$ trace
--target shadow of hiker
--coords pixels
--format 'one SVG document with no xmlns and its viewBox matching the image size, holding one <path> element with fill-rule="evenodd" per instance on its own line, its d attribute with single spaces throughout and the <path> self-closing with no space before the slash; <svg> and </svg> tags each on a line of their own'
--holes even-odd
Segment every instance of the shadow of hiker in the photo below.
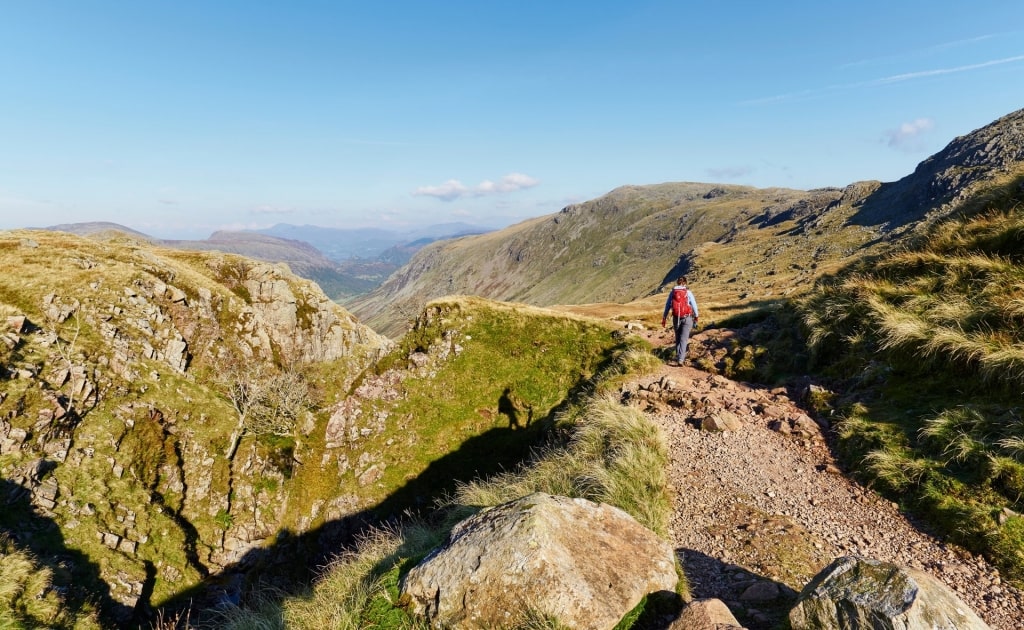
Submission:
<svg viewBox="0 0 1024 630">
<path fill-rule="evenodd" d="M 505 414 L 509 419 L 509 429 L 529 428 L 533 420 L 533 406 L 529 404 L 524 404 L 512 390 L 511 387 L 506 387 L 498 400 L 498 415 Z M 524 410 L 527 411 L 527 419 L 524 427 L 520 421 L 520 415 Z"/>
<path fill-rule="evenodd" d="M 788 614 L 795 603 L 798 593 L 785 584 L 760 575 L 741 566 L 728 563 L 692 549 L 676 548 L 676 555 L 688 577 L 690 593 L 694 599 L 718 599 L 725 603 L 736 618 L 749 630 L 771 630 L 782 627 L 788 627 Z"/>
<path fill-rule="evenodd" d="M 111 597 L 109 588 L 101 578 L 99 568 L 82 553 L 66 546 L 60 527 L 52 518 L 41 514 L 31 502 L 30 492 L 25 488 L 7 479 L 0 479 L 0 535 L 6 535 L 13 544 L 14 548 L 28 552 L 41 567 L 48 568 L 52 573 L 51 589 L 60 594 L 63 607 L 71 618 L 68 624 L 55 624 L 53 620 L 32 618 L 28 613 L 21 614 L 11 610 L 26 627 L 40 627 L 69 628 L 73 626 L 77 617 L 88 615 L 94 608 L 103 627 L 123 627 L 137 617 L 132 607 L 119 603 Z"/>
</svg>

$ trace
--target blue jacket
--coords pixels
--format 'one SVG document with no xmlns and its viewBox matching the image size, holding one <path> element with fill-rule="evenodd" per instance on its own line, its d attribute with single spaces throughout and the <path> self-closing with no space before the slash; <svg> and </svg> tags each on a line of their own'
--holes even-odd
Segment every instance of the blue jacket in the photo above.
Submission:
<svg viewBox="0 0 1024 630">
<path fill-rule="evenodd" d="M 671 310 L 672 304 L 672 297 L 674 289 L 686 289 L 687 293 L 687 300 L 693 312 L 693 315 L 695 319 L 699 318 L 699 312 L 696 300 L 693 292 L 683 285 L 676 285 L 669 293 L 666 300 L 665 308 L 663 314 L 663 319 L 666 319 Z"/>
</svg>

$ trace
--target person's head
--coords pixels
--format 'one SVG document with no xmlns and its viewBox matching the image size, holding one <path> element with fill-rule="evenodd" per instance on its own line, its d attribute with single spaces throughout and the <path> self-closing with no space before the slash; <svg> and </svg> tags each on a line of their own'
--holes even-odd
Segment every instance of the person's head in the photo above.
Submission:
<svg viewBox="0 0 1024 630">
<path fill-rule="evenodd" d="M 680 285 L 685 286 L 687 283 L 687 277 L 685 276 L 681 276 L 677 278 L 677 284 Z"/>
</svg>

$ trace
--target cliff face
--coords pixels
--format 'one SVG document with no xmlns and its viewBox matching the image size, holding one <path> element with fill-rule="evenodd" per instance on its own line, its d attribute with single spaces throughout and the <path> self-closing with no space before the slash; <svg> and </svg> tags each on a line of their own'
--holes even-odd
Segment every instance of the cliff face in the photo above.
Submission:
<svg viewBox="0 0 1024 630">
<path fill-rule="evenodd" d="M 389 343 L 328 299 L 318 287 L 277 267 L 229 255 L 164 250 L 129 240 L 97 242 L 61 232 L 0 232 L 0 475 L 0 526 L 19 547 L 65 566 L 69 588 L 84 587 L 98 600 L 107 619 L 126 620 L 137 604 L 156 604 L 236 561 L 284 528 L 297 533 L 359 507 L 360 499 L 342 484 L 320 483 L 321 471 L 305 464 L 318 462 L 323 452 L 323 423 L 315 402 L 340 398 L 360 372 L 387 349 Z M 288 408 L 282 401 L 287 394 L 295 402 Z M 291 389 L 267 389 L 282 382 Z"/>
</svg>

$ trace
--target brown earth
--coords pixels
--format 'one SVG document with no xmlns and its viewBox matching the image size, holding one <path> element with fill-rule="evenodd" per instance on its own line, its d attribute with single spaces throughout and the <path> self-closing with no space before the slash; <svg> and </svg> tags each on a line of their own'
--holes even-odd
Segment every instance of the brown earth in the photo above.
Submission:
<svg viewBox="0 0 1024 630">
<path fill-rule="evenodd" d="M 749 630 L 776 628 L 782 623 L 802 586 L 837 556 L 857 555 L 924 570 L 948 585 L 994 629 L 1009 630 L 1020 628 L 1024 614 L 1024 597 L 1019 590 L 1002 581 L 998 571 L 980 556 L 937 539 L 891 502 L 844 475 L 829 446 L 827 421 L 814 422 L 798 404 L 799 393 L 732 381 L 691 367 L 689 360 L 684 367 L 663 366 L 657 371 L 628 384 L 623 399 L 645 410 L 664 429 L 670 448 L 669 480 L 674 510 L 671 527 L 675 548 L 689 580 L 693 598 L 720 598 Z M 670 331 L 645 329 L 642 333 L 656 348 L 672 345 Z M 733 424 L 733 430 L 713 431 L 698 428 L 704 419 Z M 694 336 L 692 360 L 714 332 L 704 331 Z"/>
</svg>

